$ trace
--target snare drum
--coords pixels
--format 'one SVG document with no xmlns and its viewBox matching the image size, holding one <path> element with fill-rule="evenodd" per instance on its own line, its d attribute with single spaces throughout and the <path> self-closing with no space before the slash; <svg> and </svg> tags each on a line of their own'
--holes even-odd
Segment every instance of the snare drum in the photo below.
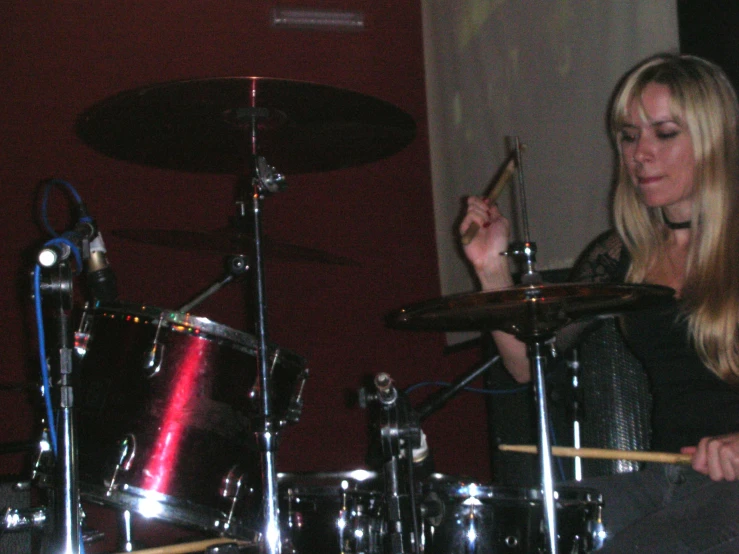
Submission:
<svg viewBox="0 0 739 554">
<path fill-rule="evenodd" d="M 250 486 L 260 481 L 260 458 L 254 443 L 252 421 L 259 411 L 259 398 L 254 389 L 258 373 L 255 338 L 204 318 L 157 308 L 119 304 L 87 310 L 76 340 L 80 371 L 77 397 L 79 438 L 80 493 L 84 499 L 127 509 L 145 515 L 210 531 L 251 538 L 254 527 L 248 516 L 259 510 L 260 494 L 250 494 Z M 276 348 L 269 352 L 273 381 L 281 384 L 273 390 L 274 414 L 284 418 L 294 393 L 306 375 L 304 359 L 294 353 Z"/>
<path fill-rule="evenodd" d="M 434 475 L 421 485 L 424 513 L 430 514 L 422 520 L 422 551 L 427 554 L 441 554 L 464 552 L 479 554 L 522 553 L 527 554 L 548 552 L 544 518 L 542 493 L 538 490 L 496 486 L 483 486 L 472 482 L 456 481 L 444 475 Z M 601 495 L 591 489 L 562 487 L 555 491 L 559 551 L 568 554 L 591 552 L 596 546 L 602 506 Z"/>
<path fill-rule="evenodd" d="M 287 554 L 382 554 L 385 530 L 382 495 L 382 482 L 376 473 L 360 470 L 350 472 L 300 473 L 278 474 L 280 513 L 283 541 L 283 551 Z"/>
</svg>

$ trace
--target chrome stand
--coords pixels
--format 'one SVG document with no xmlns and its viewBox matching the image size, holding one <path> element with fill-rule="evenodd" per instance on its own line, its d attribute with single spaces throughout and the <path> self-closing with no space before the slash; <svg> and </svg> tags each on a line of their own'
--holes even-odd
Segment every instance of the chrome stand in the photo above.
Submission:
<svg viewBox="0 0 739 554">
<path fill-rule="evenodd" d="M 554 496 L 554 484 L 552 467 L 551 438 L 544 374 L 546 363 L 546 357 L 544 351 L 546 340 L 533 340 L 527 346 L 533 375 L 535 375 L 536 397 L 538 421 L 538 447 L 541 477 L 540 481 L 543 498 L 544 513 L 548 534 L 548 540 L 551 554 L 557 554 L 557 535 L 556 508 Z"/>
<path fill-rule="evenodd" d="M 268 339 L 266 315 L 266 293 L 264 269 L 264 259 L 262 249 L 261 203 L 268 192 L 276 192 L 282 188 L 284 184 L 282 176 L 274 174 L 263 158 L 254 156 L 254 175 L 252 179 L 252 199 L 254 242 L 255 249 L 254 258 L 256 281 L 255 285 L 256 307 L 256 326 L 258 345 L 258 370 L 260 390 L 261 421 L 258 422 L 257 441 L 262 454 L 263 517 L 262 550 L 270 554 L 280 554 L 282 545 L 280 532 L 276 462 L 278 423 L 274 420 L 271 379 L 268 360 Z"/>
<path fill-rule="evenodd" d="M 552 466 L 551 439 L 545 380 L 544 376 L 546 364 L 546 352 L 553 337 L 549 334 L 532 332 L 529 334 L 521 334 L 517 337 L 526 344 L 532 377 L 534 379 L 537 411 L 538 435 L 538 448 L 540 468 L 540 481 L 544 510 L 544 520 L 546 525 L 550 554 L 557 554 L 557 536 L 556 507 L 554 495 L 554 483 Z M 535 244 L 528 241 L 522 245 L 513 246 L 507 254 L 518 257 L 524 256 L 526 271 L 522 279 L 526 285 L 535 285 L 541 283 L 541 277 L 535 270 L 535 258 L 536 248 Z M 532 286 L 531 291 L 533 300 L 538 289 Z M 536 329 L 536 325 L 532 325 L 531 329 Z"/>
<path fill-rule="evenodd" d="M 80 554 L 81 533 L 80 502 L 78 476 L 77 443 L 74 416 L 74 398 L 72 384 L 72 334 L 70 330 L 69 317 L 72 301 L 72 273 L 67 261 L 63 259 L 51 266 L 48 281 L 41 284 L 41 293 L 55 299 L 57 312 L 58 366 L 58 390 L 55 394 L 58 400 L 58 445 L 55 462 L 54 515 L 54 554 Z M 54 391 L 45 391 L 47 395 Z"/>
<path fill-rule="evenodd" d="M 554 496 L 554 484 L 552 467 L 551 438 L 544 374 L 546 363 L 545 346 L 552 336 L 535 335 L 517 337 L 526 343 L 532 377 L 535 379 L 538 429 L 538 447 L 540 467 L 540 481 L 543 498 L 544 518 L 548 534 L 549 553 L 558 554 L 557 535 L 556 508 Z M 518 137 L 515 137 L 515 150 L 518 169 L 517 173 L 523 228 L 525 241 L 513 243 L 506 254 L 516 258 L 521 262 L 524 269 L 520 280 L 523 285 L 540 285 L 543 281 L 540 274 L 536 271 L 536 245 L 530 239 L 521 146 Z"/>
</svg>

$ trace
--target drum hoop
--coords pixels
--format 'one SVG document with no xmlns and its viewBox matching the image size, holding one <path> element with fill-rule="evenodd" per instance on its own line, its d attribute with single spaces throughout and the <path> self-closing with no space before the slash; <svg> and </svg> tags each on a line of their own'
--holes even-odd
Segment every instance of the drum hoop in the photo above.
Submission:
<svg viewBox="0 0 739 554">
<path fill-rule="evenodd" d="M 472 480 L 455 480 L 453 476 L 441 474 L 434 474 L 422 485 L 424 493 L 435 492 L 443 495 L 448 498 L 459 498 L 466 499 L 471 497 L 470 489 L 473 489 L 474 497 L 484 500 L 503 500 L 518 501 L 541 502 L 543 498 L 541 490 L 537 489 L 511 486 L 507 485 L 485 485 Z M 593 488 L 574 486 L 555 486 L 555 497 L 559 503 L 584 502 L 602 504 L 601 494 Z"/>
<path fill-rule="evenodd" d="M 354 493 L 363 493 L 368 494 L 381 492 L 380 474 L 376 472 L 367 470 L 356 470 L 352 471 L 339 471 L 278 473 L 277 477 L 279 486 L 290 490 L 293 494 L 318 495 L 330 495 L 334 496 L 342 491 L 341 483 L 346 480 L 347 486 L 346 491 Z"/>
<path fill-rule="evenodd" d="M 237 330 L 204 317 L 143 304 L 118 302 L 114 304 L 107 304 L 99 303 L 91 310 L 93 315 L 111 318 L 128 317 L 139 318 L 145 324 L 157 325 L 161 319 L 170 331 L 175 332 L 188 333 L 188 329 L 193 329 L 198 332 L 189 334 L 210 340 L 217 339 L 229 341 L 234 348 L 255 357 L 257 350 L 257 341 L 253 336 L 245 332 Z M 306 366 L 305 358 L 287 349 L 269 344 L 270 358 L 277 352 L 279 357 L 278 363 L 301 369 Z"/>
<path fill-rule="evenodd" d="M 123 485 L 124 490 L 108 491 L 106 487 L 95 485 L 82 481 L 80 485 L 80 495 L 82 499 L 93 503 L 131 510 L 146 517 L 150 517 L 146 506 L 151 504 L 151 500 L 155 500 L 159 505 L 161 512 L 153 516 L 154 518 L 200 529 L 205 529 L 248 540 L 256 540 L 258 536 L 256 530 L 245 522 L 237 519 L 231 522 L 230 526 L 226 528 L 226 514 L 216 509 L 162 494 L 155 494 L 156 498 L 152 498 L 152 492 L 128 485 Z"/>
</svg>

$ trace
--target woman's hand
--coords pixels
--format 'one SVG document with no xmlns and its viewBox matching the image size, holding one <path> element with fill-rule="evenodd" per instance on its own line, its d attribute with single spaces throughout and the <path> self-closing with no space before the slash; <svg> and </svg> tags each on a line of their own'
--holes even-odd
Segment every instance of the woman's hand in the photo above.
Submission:
<svg viewBox="0 0 739 554">
<path fill-rule="evenodd" d="M 697 446 L 691 447 L 683 447 L 680 452 L 693 455 L 691 464 L 694 470 L 709 476 L 713 481 L 733 481 L 739 479 L 739 433 L 711 437 L 706 437 L 700 440 Z"/>
<path fill-rule="evenodd" d="M 466 214 L 459 227 L 461 237 L 473 222 L 477 224 L 479 229 L 475 236 L 464 248 L 467 258 L 471 262 L 484 290 L 490 291 L 512 286 L 513 282 L 507 257 L 502 254 L 508 249 L 510 225 L 507 219 L 503 217 L 496 204 L 488 205 L 484 199 L 470 196 Z M 514 336 L 502 331 L 493 331 L 492 335 L 506 367 L 516 381 L 523 383 L 532 379 L 525 345 Z"/>
<path fill-rule="evenodd" d="M 492 290 L 513 285 L 507 257 L 502 254 L 508 249 L 510 226 L 508 221 L 500 212 L 496 204 L 488 205 L 485 200 L 478 197 L 469 197 L 467 203 L 467 212 L 460 225 L 459 231 L 462 236 L 473 222 L 477 224 L 479 229 L 476 235 L 464 248 L 465 254 L 473 266 L 484 290 Z"/>
</svg>

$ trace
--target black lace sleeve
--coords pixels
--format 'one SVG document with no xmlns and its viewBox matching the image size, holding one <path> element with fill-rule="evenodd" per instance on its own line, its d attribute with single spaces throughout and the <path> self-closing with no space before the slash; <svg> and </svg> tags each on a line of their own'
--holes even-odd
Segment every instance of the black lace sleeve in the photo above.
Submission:
<svg viewBox="0 0 739 554">
<path fill-rule="evenodd" d="M 606 283 L 620 283 L 624 281 L 629 265 L 629 259 L 628 252 L 617 234 L 613 231 L 608 231 L 598 236 L 585 250 L 580 256 L 574 266 L 569 278 L 571 282 Z"/>
<path fill-rule="evenodd" d="M 614 231 L 607 231 L 598 236 L 582 253 L 575 264 L 570 274 L 570 282 L 599 283 L 623 283 L 629 266 L 629 255 L 620 238 Z M 586 318 L 565 327 L 558 332 L 556 338 L 557 349 L 561 352 L 566 352 L 581 341 L 588 334 L 599 327 L 602 323 L 600 319 Z"/>
</svg>

